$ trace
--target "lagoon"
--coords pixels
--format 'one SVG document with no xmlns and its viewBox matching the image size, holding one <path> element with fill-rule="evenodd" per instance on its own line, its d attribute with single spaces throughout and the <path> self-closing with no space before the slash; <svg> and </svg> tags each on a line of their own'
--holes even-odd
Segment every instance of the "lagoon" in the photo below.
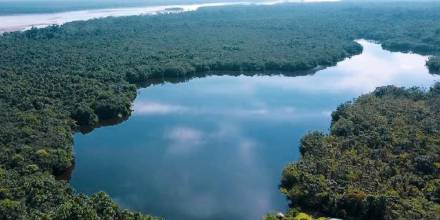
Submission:
<svg viewBox="0 0 440 220">
<path fill-rule="evenodd" d="M 299 159 L 299 141 L 309 131 L 319 130 L 327 133 L 331 120 L 331 113 L 337 106 L 358 96 L 373 91 L 376 87 L 388 85 L 429 87 L 440 78 L 430 74 L 425 66 L 427 57 L 414 54 L 395 53 L 383 50 L 379 44 L 362 40 L 358 40 L 364 49 L 363 53 L 340 62 L 335 66 L 305 76 L 289 77 L 281 75 L 269 76 L 260 75 L 252 76 L 212 76 L 196 78 L 179 83 L 164 83 L 141 89 L 133 105 L 133 115 L 126 121 L 117 125 L 99 128 L 87 134 L 76 134 L 74 147 L 76 164 L 70 182 L 78 192 L 89 194 L 104 191 L 110 194 L 118 204 L 126 208 L 171 219 L 259 219 L 267 212 L 287 211 L 287 202 L 278 189 L 282 169 L 291 161 Z"/>
</svg>

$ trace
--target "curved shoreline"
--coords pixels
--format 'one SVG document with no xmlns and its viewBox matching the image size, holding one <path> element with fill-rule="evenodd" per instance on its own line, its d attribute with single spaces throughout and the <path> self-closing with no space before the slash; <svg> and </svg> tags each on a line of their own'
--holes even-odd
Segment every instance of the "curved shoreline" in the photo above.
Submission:
<svg viewBox="0 0 440 220">
<path fill-rule="evenodd" d="M 189 57 L 183 57 L 186 59 L 178 59 L 180 54 L 188 54 L 182 53 L 178 50 L 169 57 L 163 56 L 162 60 L 168 61 L 172 64 L 176 63 L 182 65 L 168 65 L 164 67 L 157 65 L 150 65 L 153 67 L 159 67 L 153 71 L 143 71 L 135 68 L 143 66 L 141 60 L 133 64 L 129 63 L 124 63 L 129 67 L 133 67 L 130 71 L 118 71 L 124 66 L 110 65 L 114 57 L 106 56 L 108 62 L 103 62 L 101 55 L 106 54 L 104 51 L 96 50 L 103 53 L 89 54 L 85 52 L 98 48 L 105 48 L 108 44 L 104 41 L 97 41 L 96 47 L 83 47 L 70 57 L 63 56 L 63 54 L 70 54 L 69 50 L 64 51 L 62 47 L 55 48 L 50 47 L 63 45 L 62 36 L 56 38 L 50 31 L 54 31 L 59 28 L 80 26 L 84 22 L 74 22 L 67 25 L 59 27 L 50 27 L 49 33 L 39 33 L 45 30 L 34 30 L 23 33 L 18 32 L 4 35 L 5 42 L 4 47 L 6 51 L 3 55 L 5 75 L 4 87 L 6 90 L 5 99 L 9 101 L 6 106 L 6 113 L 2 115 L 5 119 L 5 131 L 8 131 L 5 136 L 10 141 L 5 144 L 8 146 L 5 151 L 11 146 L 12 150 L 16 150 L 17 155 L 10 154 L 11 156 L 6 158 L 7 165 L 12 169 L 7 171 L 10 175 L 7 180 L 16 180 L 25 187 L 22 191 L 24 192 L 33 190 L 28 183 L 36 177 L 40 177 L 48 180 L 47 185 L 60 185 L 62 182 L 55 182 L 52 176 L 46 175 L 51 170 L 58 170 L 70 166 L 70 162 L 73 158 L 72 151 L 71 134 L 78 131 L 74 130 L 69 115 L 77 115 L 81 118 L 95 122 L 99 115 L 103 115 L 103 118 L 110 118 L 116 116 L 118 113 L 123 112 L 129 115 L 130 109 L 130 105 L 136 94 L 135 82 L 142 82 L 142 79 L 149 79 L 150 73 L 154 73 L 159 80 L 162 76 L 161 71 L 165 71 L 172 76 L 186 76 L 194 74 L 196 68 L 189 68 L 188 63 Z M 336 32 L 334 36 L 334 41 L 330 44 L 322 44 L 316 38 L 312 41 L 302 38 L 306 42 L 313 44 L 320 45 L 323 50 L 308 50 L 312 47 L 303 47 L 303 54 L 310 56 L 304 57 L 304 65 L 299 65 L 302 63 L 294 63 L 285 67 L 306 66 L 311 66 L 315 64 L 314 59 L 314 53 L 318 55 L 329 55 L 316 60 L 327 63 L 333 60 L 332 56 L 338 58 L 342 58 L 340 52 L 348 46 L 348 49 L 352 48 L 349 43 L 345 42 L 355 38 L 353 36 L 364 35 L 363 31 L 355 29 L 353 33 L 337 34 L 346 32 Z M 25 193 L 10 198 L 18 204 L 28 208 L 33 212 L 46 213 L 59 208 L 60 202 L 54 203 L 48 202 L 39 206 L 29 206 L 35 197 Z M 225 56 L 218 56 L 213 59 L 207 54 L 202 54 L 204 59 L 211 62 L 196 62 L 198 70 L 211 69 L 210 66 L 217 66 L 219 69 L 228 67 L 236 69 L 236 65 L 235 60 L 230 59 L 223 62 L 214 62 L 217 61 L 223 61 Z M 67 189 L 60 198 L 61 201 L 66 203 L 73 203 L 75 196 L 72 191 L 66 191 L 71 188 L 63 182 L 60 187 L 45 187 L 47 195 L 53 195 L 54 189 Z M 225 51 L 227 55 L 236 53 L 234 48 L 230 45 L 237 37 L 231 36 L 231 39 L 227 38 L 225 46 L 214 48 L 220 51 Z M 91 60 L 94 67 L 102 65 L 110 67 L 107 71 L 102 73 L 100 68 L 82 69 L 75 69 L 79 66 L 87 66 L 90 61 L 76 58 L 87 57 L 88 54 L 91 58 L 95 58 Z M 373 35 L 365 38 L 372 38 L 382 42 L 389 38 L 388 42 L 400 42 L 406 40 L 393 35 L 377 36 Z M 137 47 L 131 44 L 128 48 L 130 52 L 127 57 L 138 57 L 136 51 L 142 49 L 148 49 L 147 44 L 142 48 Z M 266 67 L 257 63 L 250 62 L 243 59 L 247 70 Z M 39 65 L 32 65 L 28 68 L 21 63 L 22 58 L 27 58 L 31 61 L 37 60 Z M 436 45 L 426 44 L 422 44 L 423 47 L 417 47 L 412 44 L 408 45 L 404 44 L 397 44 L 411 48 L 437 48 Z M 257 60 L 266 61 L 263 56 L 251 56 L 255 54 L 248 51 L 243 51 L 244 56 L 249 55 L 249 58 L 258 58 Z M 92 200 L 88 197 L 84 197 L 82 201 L 75 200 L 77 205 L 89 204 Z M 78 45 L 89 45 L 82 42 L 73 42 L 70 44 L 66 41 L 66 45 L 70 45 L 74 48 L 79 48 Z M 273 43 L 272 46 L 280 46 L 275 48 L 281 50 L 275 52 L 283 52 L 284 48 L 295 48 Z M 7 187 L 15 189 L 15 181 L 7 182 Z M 333 22 L 328 25 L 321 25 L 319 30 L 326 31 Z M 224 24 L 225 28 L 236 19 L 231 13 L 230 18 L 230 22 Z M 130 86 L 126 79 L 115 73 L 126 73 L 126 76 L 130 80 Z M 38 56 L 26 56 L 32 53 L 34 49 L 39 49 L 37 54 Z M 120 48 L 124 49 L 124 44 L 120 43 L 119 47 L 114 47 L 115 51 L 121 51 Z M 96 19 L 88 22 L 101 24 L 99 23 L 106 19 Z M 182 26 L 176 33 L 185 33 L 186 28 Z M 262 34 L 262 39 L 272 39 L 271 35 Z M 127 54 L 113 52 L 115 57 L 121 57 Z M 40 73 L 45 73 L 49 77 L 41 77 L 33 72 Z M 310 23 L 312 28 L 314 23 L 321 24 L 318 20 L 311 20 Z M 179 39 L 192 40 L 180 37 L 168 39 L 170 43 L 174 39 Z M 17 74 L 17 69 L 25 74 L 23 77 Z M 405 25 L 398 29 L 403 32 L 407 29 Z M 253 44 L 247 44 L 245 48 L 254 48 Z M 14 125 L 18 122 L 23 124 L 23 127 L 18 127 Z M 300 27 L 305 21 L 298 21 L 297 26 Z M 256 52 L 276 51 L 274 50 L 263 50 L 264 48 Z M 157 57 L 153 57 L 148 64 L 152 64 Z M 125 18 L 126 19 L 141 19 L 142 17 L 135 17 Z M 113 40 L 112 35 L 101 35 Z M 191 46 L 186 47 L 192 50 L 199 48 Z M 341 46 L 328 48 L 327 45 L 336 45 Z M 372 29 L 381 33 L 383 27 L 379 27 L 379 30 Z M 30 180 L 28 172 L 34 172 Z M 123 27 L 127 23 L 119 22 L 120 26 Z M 297 57 L 291 56 L 294 58 L 300 57 L 302 51 L 300 50 Z M 343 26 L 334 26 L 339 29 L 344 30 Z M 14 82 L 25 82 L 15 86 Z M 119 42 L 125 42 L 122 35 Z M 365 31 L 370 30 L 369 26 L 365 26 Z M 25 111 L 27 106 L 33 111 Z M 237 55 L 236 57 L 228 56 L 230 58 L 242 58 Z M 208 63 L 208 68 L 200 68 L 205 67 L 204 63 Z M 220 8 L 219 11 L 227 11 L 227 9 Z M 195 38 L 195 40 L 206 40 L 203 38 Z M 26 100 L 34 100 L 42 102 L 31 102 Z M 19 139 L 17 134 L 21 134 L 23 138 Z M 101 38 L 90 38 L 90 40 L 103 39 Z M 168 16 L 156 16 L 160 19 Z M 316 33 L 316 30 L 310 30 L 310 33 Z M 157 50 L 156 53 L 161 54 L 162 50 Z M 19 35 L 26 35 L 29 34 L 21 39 Z M 293 47 L 297 42 L 290 42 Z M 58 63 L 58 59 L 62 65 L 53 65 Z M 328 40 L 325 36 L 320 40 Z M 110 29 L 102 26 L 105 31 Z M 24 173 L 16 174 L 17 170 Z M 210 39 L 216 39 L 213 34 Z M 90 69 L 92 74 L 86 74 Z M 45 86 L 46 84 L 53 85 L 52 87 Z M 29 204 L 20 201 L 30 201 Z M 246 22 L 241 23 L 245 28 Z M 427 32 L 420 29 L 420 33 Z M 260 39 L 253 39 L 258 43 Z M 40 68 L 46 66 L 54 68 Z M 76 91 L 77 95 L 69 91 Z M 17 97 L 24 97 L 18 101 Z M 19 178 L 12 177 L 12 175 L 19 176 Z M 159 24 L 157 30 L 162 28 Z M 120 31 L 124 31 L 125 29 L 121 27 Z M 212 29 L 208 28 L 204 30 L 210 31 Z M 284 51 L 286 55 L 292 54 Z M 326 32 L 332 33 L 333 29 Z M 247 32 L 250 37 L 252 32 Z M 280 62 L 280 67 L 285 64 Z M 59 93 L 54 96 L 54 91 Z M 197 14 L 195 13 L 189 13 L 187 15 Z M 45 176 L 41 176 L 43 170 Z M 90 211 L 96 213 L 96 209 Z M 41 167 L 42 171 L 36 170 Z M 302 7 L 291 7 L 296 9 Z M 35 148 L 37 152 L 31 151 Z M 259 19 L 257 15 L 254 19 Z M 156 36 L 159 40 L 161 36 Z M 167 45 L 165 40 L 163 45 Z M 66 68 L 61 68 L 64 64 Z M 16 164 L 17 160 L 21 164 Z M 307 16 L 308 12 L 303 14 Z M 244 16 L 243 19 L 249 19 Z M 109 31 L 106 33 L 115 33 Z M 26 39 L 32 39 L 27 42 Z M 46 42 L 53 43 L 51 45 Z M 141 55 L 149 55 L 145 53 Z M 6 153 L 2 155 L 10 155 Z M 284 29 L 279 29 L 280 32 Z M 143 24 L 141 20 L 139 23 Z M 104 74 L 107 72 L 111 74 Z M 52 157 L 47 158 L 48 155 Z M 346 41 L 340 41 L 342 39 Z M 41 108 L 47 106 L 47 108 Z"/>
</svg>

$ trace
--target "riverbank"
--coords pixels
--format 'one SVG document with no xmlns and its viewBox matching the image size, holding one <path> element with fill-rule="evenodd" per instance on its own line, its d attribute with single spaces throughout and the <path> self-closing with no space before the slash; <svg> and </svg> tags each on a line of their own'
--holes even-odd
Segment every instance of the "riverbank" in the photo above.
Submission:
<svg viewBox="0 0 440 220">
<path fill-rule="evenodd" d="M 257 1 L 253 2 L 241 1 L 235 1 L 219 2 L 184 4 L 161 5 L 138 7 L 131 7 L 111 8 L 87 10 L 80 10 L 63 12 L 49 13 L 34 13 L 11 15 L 0 15 L 0 34 L 9 32 L 30 30 L 32 28 L 43 28 L 52 25 L 61 25 L 69 22 L 80 21 L 109 17 L 115 17 L 141 15 L 151 15 L 179 13 L 194 11 L 204 7 L 238 6 L 261 5 L 271 5 L 287 3 L 297 3 L 301 1 L 282 1 L 276 0 L 274 1 Z M 324 2 L 336 2 L 339 0 L 305 0 L 301 3 Z"/>
</svg>

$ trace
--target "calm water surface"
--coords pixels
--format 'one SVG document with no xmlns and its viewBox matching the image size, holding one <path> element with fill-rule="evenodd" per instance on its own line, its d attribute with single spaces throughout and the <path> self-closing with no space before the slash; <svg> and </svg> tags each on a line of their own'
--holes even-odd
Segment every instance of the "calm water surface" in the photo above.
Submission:
<svg viewBox="0 0 440 220">
<path fill-rule="evenodd" d="M 381 49 L 380 45 L 359 40 L 364 47 L 363 54 L 342 61 L 336 66 L 318 72 L 312 75 L 298 77 L 268 76 L 247 77 L 243 76 L 215 76 L 191 80 L 185 83 L 173 84 L 168 83 L 141 89 L 133 107 L 134 111 L 129 120 L 118 125 L 100 128 L 86 135 L 80 134 L 75 135 L 76 165 L 71 182 L 78 191 L 89 194 L 101 191 L 107 192 L 123 207 L 172 219 L 259 219 L 267 212 L 287 210 L 287 202 L 278 190 L 281 172 L 286 164 L 299 158 L 298 146 L 300 138 L 310 130 L 327 131 L 330 123 L 330 114 L 339 104 L 371 91 L 376 87 L 391 84 L 402 86 L 430 86 L 439 78 L 429 74 L 425 66 L 426 57 L 413 54 L 392 53 Z"/>
</svg>

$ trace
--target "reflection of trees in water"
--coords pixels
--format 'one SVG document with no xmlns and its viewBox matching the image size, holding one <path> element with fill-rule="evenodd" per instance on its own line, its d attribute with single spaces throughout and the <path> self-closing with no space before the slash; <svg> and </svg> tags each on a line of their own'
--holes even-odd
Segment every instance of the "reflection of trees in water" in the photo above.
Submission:
<svg viewBox="0 0 440 220">
<path fill-rule="evenodd" d="M 127 120 L 128 119 L 130 115 L 126 115 L 128 116 L 123 116 L 115 118 L 105 120 L 101 120 L 95 125 L 97 126 L 81 126 L 79 127 L 79 131 L 84 134 L 90 133 L 92 131 L 96 128 L 115 125 Z"/>
<path fill-rule="evenodd" d="M 55 175 L 56 180 L 64 180 L 70 182 L 75 166 L 75 160 L 73 160 L 72 163 L 72 165 L 64 170 L 65 171 L 57 175 Z"/>
<path fill-rule="evenodd" d="M 151 77 L 142 83 L 137 83 L 138 87 L 145 88 L 151 86 L 158 85 L 166 83 L 172 83 L 174 84 L 187 82 L 190 80 L 197 78 L 202 78 L 212 76 L 251 76 L 249 77 L 256 76 L 279 76 L 292 77 L 301 76 L 312 75 L 321 70 L 327 68 L 323 66 L 319 66 L 310 70 L 290 72 L 276 71 L 260 72 L 262 71 L 214 71 L 199 73 L 177 74 L 173 76 L 157 75 Z"/>
</svg>

